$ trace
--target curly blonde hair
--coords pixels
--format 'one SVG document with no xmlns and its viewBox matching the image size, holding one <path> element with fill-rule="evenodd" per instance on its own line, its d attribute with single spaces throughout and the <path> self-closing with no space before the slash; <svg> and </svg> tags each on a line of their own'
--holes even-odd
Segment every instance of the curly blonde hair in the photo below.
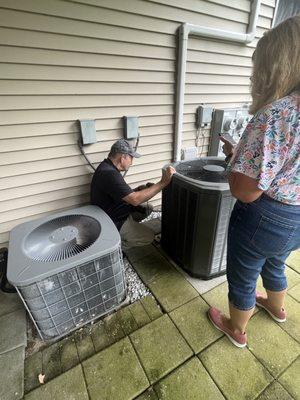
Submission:
<svg viewBox="0 0 300 400">
<path fill-rule="evenodd" d="M 271 102 L 279 99 L 287 95 L 293 91 L 300 91 L 300 15 L 287 19 L 276 27 L 266 32 L 263 37 L 259 40 L 255 51 L 253 55 L 253 68 L 251 80 L 251 93 L 253 101 L 250 107 L 250 113 L 254 114 L 260 109 Z"/>
</svg>

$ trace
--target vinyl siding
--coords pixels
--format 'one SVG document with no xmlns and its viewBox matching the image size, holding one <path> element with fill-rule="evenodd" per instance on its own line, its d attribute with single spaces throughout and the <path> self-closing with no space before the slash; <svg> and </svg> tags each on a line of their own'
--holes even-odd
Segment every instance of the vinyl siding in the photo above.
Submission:
<svg viewBox="0 0 300 400">
<path fill-rule="evenodd" d="M 78 119 L 91 118 L 96 120 L 97 144 L 85 147 L 91 161 L 96 165 L 105 157 L 112 143 L 123 135 L 122 116 L 127 115 L 139 116 L 141 138 L 139 150 L 144 156 L 135 161 L 126 178 L 128 183 L 135 186 L 148 181 L 156 181 L 160 178 L 162 166 L 171 160 L 173 152 L 174 117 L 176 86 L 176 64 L 177 28 L 184 22 L 245 33 L 251 4 L 249 0 L 210 0 L 89 0 L 73 1 L 51 0 L 0 0 L 0 240 L 0 245 L 7 245 L 10 230 L 17 224 L 67 208 L 79 206 L 89 201 L 89 186 L 92 171 L 78 151 Z M 247 46 L 193 37 L 189 38 L 184 115 L 183 147 L 195 146 L 195 110 L 200 103 L 208 103 L 217 108 L 243 105 L 249 101 L 249 78 L 251 71 L 251 56 L 257 40 L 271 25 L 276 0 L 264 0 L 261 9 L 255 42 Z M 208 151 L 210 132 L 206 129 L 203 155 Z M 161 194 L 153 199 L 153 204 L 160 205 Z"/>
</svg>

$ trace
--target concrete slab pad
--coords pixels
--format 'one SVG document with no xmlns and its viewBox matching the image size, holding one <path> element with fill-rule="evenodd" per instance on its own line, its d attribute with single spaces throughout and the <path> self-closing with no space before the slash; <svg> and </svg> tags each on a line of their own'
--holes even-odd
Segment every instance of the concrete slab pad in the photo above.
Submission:
<svg viewBox="0 0 300 400">
<path fill-rule="evenodd" d="M 203 294 L 216 287 L 226 281 L 226 275 L 224 275 L 208 280 L 203 280 L 195 278 L 190 276 L 186 273 L 184 271 L 184 275 L 188 281 L 197 290 L 199 294 Z"/>
<path fill-rule="evenodd" d="M 130 400 L 142 393 L 149 387 L 149 383 L 144 371 L 128 338 L 125 338 L 106 349 L 96 354 L 92 357 L 82 363 L 91 400 Z"/>
<path fill-rule="evenodd" d="M 198 356 L 203 363 L 210 375 L 222 392 L 225 397 L 231 400 L 239 400 L 243 399 L 252 400 L 256 398 L 269 384 L 273 379 L 267 370 L 247 348 L 241 349 L 236 347 L 225 337 L 223 337 L 202 352 Z"/>
<path fill-rule="evenodd" d="M 151 384 L 157 381 L 188 359 L 193 353 L 192 351 L 171 320 L 168 315 L 165 315 L 147 325 L 130 335 L 131 340 Z"/>
<path fill-rule="evenodd" d="M 223 335 L 220 331 L 216 330 L 208 319 L 207 314 L 209 307 L 205 301 L 199 297 L 171 312 L 169 315 L 179 330 L 195 353 L 198 353 Z"/>
</svg>

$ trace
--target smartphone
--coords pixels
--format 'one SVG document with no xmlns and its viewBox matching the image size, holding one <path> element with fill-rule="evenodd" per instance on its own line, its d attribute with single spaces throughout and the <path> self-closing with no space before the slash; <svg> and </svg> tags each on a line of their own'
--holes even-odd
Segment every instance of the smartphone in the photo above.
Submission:
<svg viewBox="0 0 300 400">
<path fill-rule="evenodd" d="M 219 136 L 224 138 L 226 140 L 230 142 L 231 144 L 236 145 L 237 143 L 231 135 L 227 133 L 219 133 Z"/>
</svg>

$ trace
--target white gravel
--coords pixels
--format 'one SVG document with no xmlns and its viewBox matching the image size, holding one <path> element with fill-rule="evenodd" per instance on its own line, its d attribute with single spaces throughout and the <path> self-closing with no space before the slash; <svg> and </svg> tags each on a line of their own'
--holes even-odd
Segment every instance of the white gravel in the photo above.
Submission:
<svg viewBox="0 0 300 400">
<path fill-rule="evenodd" d="M 144 297 L 150 293 L 135 271 L 126 257 L 124 257 L 123 262 L 124 262 L 125 274 L 125 278 L 127 286 L 127 295 L 130 300 L 130 303 L 132 303 L 139 299 L 140 299 Z"/>
</svg>

